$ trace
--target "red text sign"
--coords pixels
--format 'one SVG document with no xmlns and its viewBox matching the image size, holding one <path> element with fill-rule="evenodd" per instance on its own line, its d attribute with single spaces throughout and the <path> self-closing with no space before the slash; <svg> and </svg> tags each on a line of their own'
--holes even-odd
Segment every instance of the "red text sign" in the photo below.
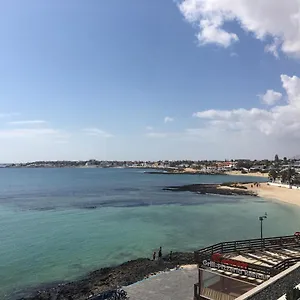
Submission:
<svg viewBox="0 0 300 300">
<path fill-rule="evenodd" d="M 212 255 L 211 260 L 218 263 L 234 266 L 240 268 L 247 269 L 248 267 L 248 263 L 238 261 L 230 259 L 223 258 L 221 254 L 217 253 L 216 253 Z"/>
</svg>

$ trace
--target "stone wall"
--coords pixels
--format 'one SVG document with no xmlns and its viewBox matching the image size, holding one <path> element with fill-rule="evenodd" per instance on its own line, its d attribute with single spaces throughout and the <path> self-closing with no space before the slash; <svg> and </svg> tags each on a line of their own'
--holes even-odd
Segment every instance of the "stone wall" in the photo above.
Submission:
<svg viewBox="0 0 300 300">
<path fill-rule="evenodd" d="M 252 290 L 241 296 L 235 300 L 276 300 L 285 294 L 290 290 L 300 283 L 300 263 L 297 264 L 277 275 L 272 278 L 266 282 L 258 286 Z"/>
</svg>

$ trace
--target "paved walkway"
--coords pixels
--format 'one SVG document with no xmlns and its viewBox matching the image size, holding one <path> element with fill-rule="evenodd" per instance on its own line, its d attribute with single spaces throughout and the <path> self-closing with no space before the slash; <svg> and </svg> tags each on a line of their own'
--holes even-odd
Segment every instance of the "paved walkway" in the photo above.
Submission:
<svg viewBox="0 0 300 300">
<path fill-rule="evenodd" d="M 193 300 L 194 285 L 198 280 L 198 275 L 197 266 L 194 265 L 189 267 L 182 269 L 159 274 L 142 281 L 126 287 L 123 289 L 127 291 L 130 300 Z"/>
</svg>

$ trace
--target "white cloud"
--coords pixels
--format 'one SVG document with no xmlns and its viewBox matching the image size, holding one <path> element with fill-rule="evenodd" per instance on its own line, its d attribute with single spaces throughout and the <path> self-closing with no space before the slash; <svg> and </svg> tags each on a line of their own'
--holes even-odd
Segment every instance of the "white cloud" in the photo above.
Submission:
<svg viewBox="0 0 300 300">
<path fill-rule="evenodd" d="M 164 118 L 164 123 L 173 122 L 174 120 L 174 118 L 167 116 Z"/>
<path fill-rule="evenodd" d="M 200 21 L 200 26 L 201 30 L 200 31 L 197 35 L 197 37 L 201 45 L 202 44 L 215 43 L 220 45 L 224 47 L 226 47 L 230 46 L 233 42 L 238 41 L 238 39 L 237 35 L 233 33 L 229 33 L 224 30 L 220 28 L 221 23 L 221 19 L 217 18 L 215 19 L 204 19 Z"/>
<path fill-rule="evenodd" d="M 20 129 L 0 130 L 0 138 L 29 138 L 45 136 L 50 136 L 48 135 L 57 136 L 61 136 L 62 132 L 61 131 L 49 128 L 45 128 L 37 129 L 26 128 L 26 129 L 25 130 L 24 128 Z"/>
<path fill-rule="evenodd" d="M 272 43 L 265 46 L 265 52 L 268 52 L 272 54 L 278 59 L 279 59 L 279 56 L 278 49 L 281 43 L 279 39 L 275 37 L 273 42 Z"/>
<path fill-rule="evenodd" d="M 103 130 L 96 128 L 85 128 L 87 129 L 83 129 L 83 130 L 87 135 L 96 136 L 100 137 L 107 138 L 113 137 L 113 135 Z"/>
<path fill-rule="evenodd" d="M 238 35 L 234 32 L 230 32 L 224 29 L 224 23 L 232 21 L 236 21 L 244 31 L 253 33 L 254 38 L 264 41 L 268 36 L 273 41 L 266 47 L 266 51 L 278 56 L 278 48 L 287 54 L 300 56 L 300 4 L 299 0 L 183 0 L 177 5 L 187 21 L 196 25 L 199 29 L 197 36 L 199 41 L 203 44 L 212 43 L 227 47 L 238 40 Z"/>
<path fill-rule="evenodd" d="M 217 128 L 223 131 L 235 131 L 253 134 L 262 134 L 265 136 L 269 136 L 275 139 L 296 139 L 300 141 L 300 78 L 296 77 L 297 76 L 290 77 L 286 75 L 281 75 L 281 81 L 287 95 L 287 99 L 285 105 L 278 105 L 268 109 L 253 108 L 248 110 L 243 108 L 232 110 L 215 110 L 199 111 L 193 115 L 204 120 L 207 128 Z M 270 95 L 265 98 L 270 102 L 278 101 L 283 96 L 275 94 L 275 100 L 274 99 L 274 91 L 265 94 Z"/>
<path fill-rule="evenodd" d="M 152 126 L 148 126 L 147 125 L 146 130 L 151 131 L 154 129 Z"/>
<path fill-rule="evenodd" d="M 27 120 L 23 121 L 13 121 L 7 123 L 10 125 L 37 125 L 46 124 L 47 122 L 43 120 Z"/>
<path fill-rule="evenodd" d="M 273 105 L 282 99 L 282 94 L 273 90 L 267 90 L 267 92 L 263 95 L 258 95 L 262 102 L 265 104 L 269 105 Z"/>
</svg>

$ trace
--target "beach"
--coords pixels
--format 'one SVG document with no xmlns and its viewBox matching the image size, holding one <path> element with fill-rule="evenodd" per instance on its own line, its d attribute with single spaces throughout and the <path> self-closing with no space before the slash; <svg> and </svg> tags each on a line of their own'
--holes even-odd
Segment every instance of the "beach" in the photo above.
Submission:
<svg viewBox="0 0 300 300">
<path fill-rule="evenodd" d="M 289 189 L 289 188 L 270 185 L 267 183 L 261 183 L 258 187 L 250 184 L 246 184 L 245 186 L 251 191 L 256 192 L 258 196 L 266 199 L 270 199 L 277 200 L 287 203 L 295 205 L 300 206 L 300 188 L 299 190 L 295 189 Z"/>
<path fill-rule="evenodd" d="M 224 173 L 228 175 L 243 176 L 260 177 L 268 178 L 268 173 L 255 172 L 247 173 L 243 173 L 240 171 L 229 171 Z"/>
</svg>

